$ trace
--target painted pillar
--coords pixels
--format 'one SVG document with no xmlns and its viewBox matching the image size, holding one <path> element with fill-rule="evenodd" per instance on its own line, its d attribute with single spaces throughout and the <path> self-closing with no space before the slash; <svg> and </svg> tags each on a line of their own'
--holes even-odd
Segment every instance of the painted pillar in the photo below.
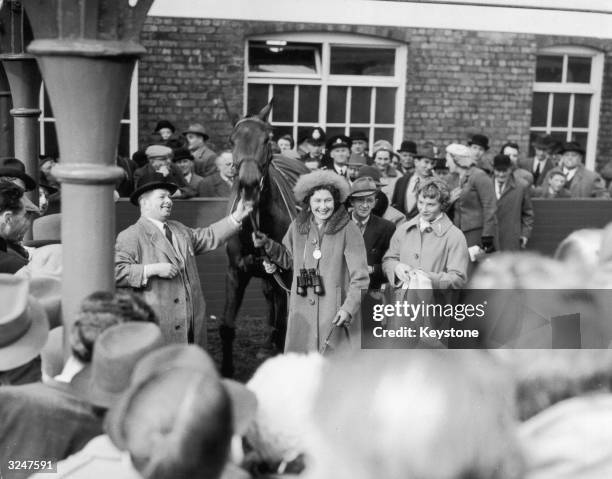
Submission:
<svg viewBox="0 0 612 479">
<path fill-rule="evenodd" d="M 11 94 L 7 78 L 3 68 L 0 68 L 0 157 L 9 157 L 14 156 L 14 134 L 12 117 L 10 115 L 10 111 L 12 107 Z"/>
<path fill-rule="evenodd" d="M 120 121 L 128 96 L 131 77 L 137 58 L 146 51 L 136 41 L 152 0 L 109 1 L 104 0 L 25 0 L 24 4 L 34 32 L 34 40 L 27 49 L 37 59 L 55 117 L 61 161 L 54 169 L 54 174 L 62 184 L 62 241 L 63 249 L 62 306 L 65 326 L 69 328 L 83 298 L 96 290 L 114 291 L 114 277 L 115 208 L 113 198 L 114 183 L 124 174 L 115 164 L 115 151 L 118 141 Z"/>
</svg>

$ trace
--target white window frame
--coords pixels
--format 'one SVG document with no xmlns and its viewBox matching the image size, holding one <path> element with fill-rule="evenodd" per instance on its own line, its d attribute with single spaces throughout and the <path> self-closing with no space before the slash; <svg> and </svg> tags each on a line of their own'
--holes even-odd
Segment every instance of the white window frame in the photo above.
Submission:
<svg viewBox="0 0 612 479">
<path fill-rule="evenodd" d="M 130 103 L 129 107 L 130 113 L 130 119 L 121 119 L 120 124 L 130 124 L 129 141 L 130 156 L 134 152 L 138 150 L 138 61 L 135 66 L 130 85 Z M 39 118 L 39 130 L 40 152 L 43 155 L 47 153 L 45 150 L 45 138 L 44 123 L 56 123 L 55 117 L 46 116 L 44 101 L 44 83 L 41 83 L 39 94 L 39 107 L 41 111 Z"/>
<path fill-rule="evenodd" d="M 568 123 L 567 132 L 573 131 L 587 133 L 585 165 L 588 169 L 594 169 L 596 161 L 596 153 L 598 137 L 602 87 L 604 66 L 604 53 L 594 49 L 583 47 L 566 46 L 568 47 L 552 47 L 539 50 L 537 56 L 551 55 L 563 56 L 563 75 L 562 82 L 533 82 L 533 93 L 550 93 L 585 94 L 591 95 L 588 128 L 576 128 L 572 127 L 574 106 L 573 101 L 574 96 L 570 96 Z M 567 73 L 567 56 L 591 57 L 592 58 L 590 83 L 565 82 Z M 546 127 L 530 127 L 531 132 L 551 133 L 552 103 L 549 100 L 548 107 Z"/>
<path fill-rule="evenodd" d="M 244 114 L 247 114 L 248 84 L 297 85 L 313 85 L 321 87 L 319 98 L 319 115 L 317 123 L 300 122 L 301 126 L 320 126 L 325 129 L 346 124 L 357 128 L 368 129 L 375 124 L 377 128 L 393 128 L 394 147 L 399 149 L 404 133 L 405 97 L 407 64 L 407 45 L 400 42 L 362 35 L 305 33 L 289 33 L 249 37 L 245 42 L 244 109 Z M 282 41 L 304 43 L 316 43 L 322 45 L 319 69 L 320 74 L 301 74 L 257 72 L 249 72 L 249 41 Z M 362 48 L 392 48 L 396 50 L 394 72 L 394 76 L 374 76 L 332 75 L 330 71 L 331 45 L 336 46 L 358 46 Z M 351 87 L 374 87 L 371 99 L 370 122 L 366 124 L 350 123 L 348 116 Z M 387 87 L 396 88 L 394 124 L 374 123 L 375 87 Z M 327 123 L 327 90 L 328 86 L 347 86 L 347 110 L 343 124 Z M 299 99 L 297 93 L 294 97 L 294 116 L 292 122 L 273 122 L 280 126 L 293 126 L 298 124 L 297 109 Z M 370 150 L 376 138 L 369 134 Z M 270 88 L 267 97 L 271 97 Z M 297 131 L 294 126 L 294 138 Z M 348 133 L 347 126 L 344 133 Z M 272 122 L 274 113 L 272 109 Z"/>
</svg>

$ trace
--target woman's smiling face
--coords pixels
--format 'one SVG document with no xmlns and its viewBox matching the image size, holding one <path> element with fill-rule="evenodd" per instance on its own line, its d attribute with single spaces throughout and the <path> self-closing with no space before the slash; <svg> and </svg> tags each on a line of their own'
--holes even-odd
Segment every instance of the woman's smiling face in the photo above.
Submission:
<svg viewBox="0 0 612 479">
<path fill-rule="evenodd" d="M 334 209 L 334 200 L 332 194 L 328 190 L 322 189 L 314 192 L 309 201 L 310 208 L 315 218 L 320 221 L 325 221 L 332 216 Z"/>
</svg>

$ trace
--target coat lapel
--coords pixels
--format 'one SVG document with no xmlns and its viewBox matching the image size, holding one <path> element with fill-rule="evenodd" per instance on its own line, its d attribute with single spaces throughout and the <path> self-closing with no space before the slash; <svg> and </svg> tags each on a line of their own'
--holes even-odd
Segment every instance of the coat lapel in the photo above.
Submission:
<svg viewBox="0 0 612 479">
<path fill-rule="evenodd" d="M 151 244 L 152 248 L 160 251 L 167 257 L 170 262 L 178 267 L 180 262 L 178 257 L 171 244 L 166 239 L 158 228 L 150 221 L 142 217 L 137 221 Z M 171 227 L 171 232 L 175 235 L 176 229 Z M 179 235 L 174 236 L 178 239 Z"/>
</svg>

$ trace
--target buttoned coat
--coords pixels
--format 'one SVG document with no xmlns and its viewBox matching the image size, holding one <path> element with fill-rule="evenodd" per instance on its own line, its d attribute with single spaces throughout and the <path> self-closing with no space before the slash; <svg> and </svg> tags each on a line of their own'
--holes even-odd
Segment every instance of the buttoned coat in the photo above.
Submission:
<svg viewBox="0 0 612 479">
<path fill-rule="evenodd" d="M 380 289 L 381 285 L 386 282 L 386 278 L 382 270 L 382 259 L 389 247 L 390 241 L 395 231 L 395 225 L 391 222 L 373 215 L 371 215 L 366 225 L 363 235 L 367 256 L 367 264 L 373 268 L 373 272 L 370 275 L 370 289 Z"/>
<path fill-rule="evenodd" d="M 454 204 L 454 224 L 465 234 L 473 237 L 479 239 L 484 236 L 490 236 L 495 237 L 497 232 L 496 211 L 496 198 L 492 179 L 483 171 L 476 167 L 471 167 L 463 178 L 460 183 L 461 189 L 461 194 Z"/>
<path fill-rule="evenodd" d="M 530 237 L 534 222 L 534 214 L 529 191 L 529 185 L 525 182 L 510 176 L 505 187 L 497 201 L 497 207 L 496 214 L 498 225 L 498 249 L 502 251 L 514 251 L 520 249 L 520 237 Z"/>
<path fill-rule="evenodd" d="M 413 268 L 420 269 L 427 273 L 431 280 L 434 289 L 457 289 L 462 287 L 466 281 L 469 256 L 466 240 L 462 233 L 444 213 L 441 218 L 433 223 L 430 231 L 421 232 L 419 227 L 420 215 L 413 218 L 404 224 L 398 226 L 391 240 L 389 248 L 383 259 L 383 271 L 390 283 L 397 286 L 397 279 L 395 275 L 395 268 L 398 263 L 403 263 Z"/>
<path fill-rule="evenodd" d="M 174 239 L 178 246 L 179 255 L 161 231 L 148 218 L 141 217 L 137 222 L 120 233 L 117 238 L 115 252 L 115 279 L 118 287 L 126 287 L 141 293 L 146 302 L 152 307 L 159 319 L 162 332 L 166 343 L 188 343 L 188 330 L 192 328 L 196 344 L 206 348 L 206 318 L 205 303 L 198 273 L 195 256 L 217 248 L 230 236 L 238 231 L 239 227 L 233 223 L 230 218 L 226 218 L 207 227 L 192 229 L 176 221 L 167 222 Z M 145 285 L 144 265 L 161 262 L 173 264 L 179 268 L 179 274 L 173 278 L 150 277 Z"/>
<path fill-rule="evenodd" d="M 359 229 L 349 218 L 345 208 L 341 205 L 332 216 L 327 224 L 320 247 L 322 255 L 319 264 L 319 271 L 326 294 L 320 296 L 315 294 L 312 287 L 308 287 L 306 296 L 299 296 L 296 291 L 297 281 L 292 282 L 285 347 L 285 352 L 306 352 L 320 350 L 332 328 L 332 320 L 340 309 L 349 313 L 352 319 L 349 329 L 352 348 L 358 349 L 361 344 L 361 290 L 368 289 L 369 281 L 366 252 L 363 238 Z M 290 225 L 281 245 L 270 240 L 266 246 L 266 251 L 273 262 L 284 269 L 292 268 L 295 273 L 302 268 L 316 268 L 317 260 L 312 256 L 315 249 L 314 241 L 317 237 L 317 227 L 314 223 L 311 212 L 304 209 Z M 337 327 L 330 339 L 330 344 L 333 349 L 348 347 L 345 337 Z"/>
</svg>

